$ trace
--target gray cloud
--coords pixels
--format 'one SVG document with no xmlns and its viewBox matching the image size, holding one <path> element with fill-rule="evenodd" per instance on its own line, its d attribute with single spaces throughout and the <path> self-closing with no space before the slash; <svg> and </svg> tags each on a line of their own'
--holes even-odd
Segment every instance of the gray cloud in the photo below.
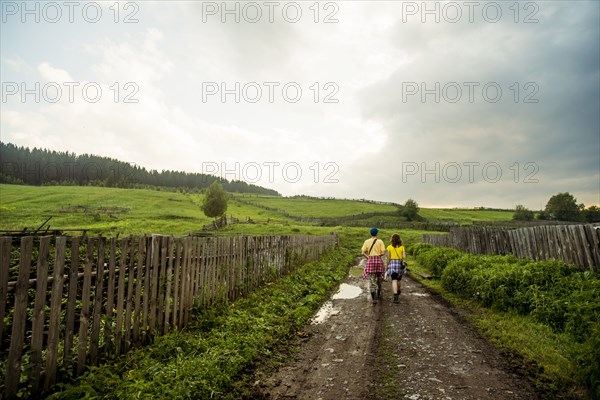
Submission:
<svg viewBox="0 0 600 400">
<path fill-rule="evenodd" d="M 600 188 L 571 181 L 572 176 L 599 176 L 599 86 L 598 5 L 590 3 L 575 3 L 543 2 L 539 23 L 535 24 L 411 24 L 398 23 L 393 35 L 399 48 L 407 52 L 412 61 L 404 64 L 389 77 L 364 88 L 361 98 L 361 109 L 364 117 L 379 122 L 385 127 L 387 138 L 385 149 L 376 157 L 385 170 L 396 168 L 399 175 L 404 164 L 413 162 L 431 169 L 439 162 L 443 166 L 450 162 L 461 164 L 465 162 L 496 163 L 502 166 L 505 179 L 491 184 L 480 177 L 478 182 L 449 184 L 442 178 L 440 183 L 434 182 L 434 174 L 426 175 L 426 183 L 409 181 L 405 187 L 379 190 L 382 196 L 403 195 L 405 191 L 415 193 L 404 197 L 422 197 L 429 202 L 469 202 L 469 196 L 506 205 L 521 198 L 549 197 L 553 191 L 579 191 L 593 201 Z M 540 182 L 534 185 L 514 184 L 513 174 L 517 173 L 509 168 L 519 162 L 522 176 L 532 172 L 523 169 L 525 163 L 532 162 L 539 168 L 536 175 Z M 503 97 L 496 102 L 486 98 L 482 88 L 490 84 L 491 99 L 495 96 L 495 87 L 501 87 Z M 369 177 L 384 188 L 389 176 L 373 174 Z M 435 92 L 439 82 L 439 103 L 431 92 L 422 98 L 423 88 Z M 464 82 L 476 82 L 473 102 L 468 97 L 470 84 Z M 462 95 L 456 103 L 457 94 L 456 87 L 462 88 Z M 363 160 L 359 168 L 364 169 L 371 160 Z M 417 95 L 407 95 L 407 90 L 420 90 Z"/>
</svg>

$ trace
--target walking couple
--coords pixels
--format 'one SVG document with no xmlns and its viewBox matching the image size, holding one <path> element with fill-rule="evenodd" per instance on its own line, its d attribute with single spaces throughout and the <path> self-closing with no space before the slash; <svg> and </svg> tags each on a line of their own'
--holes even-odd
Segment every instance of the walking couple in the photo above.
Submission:
<svg viewBox="0 0 600 400">
<path fill-rule="evenodd" d="M 377 237 L 379 230 L 373 227 L 370 231 L 371 237 L 365 241 L 362 247 L 362 254 L 367 260 L 366 265 L 363 271 L 363 279 L 368 278 L 370 283 L 370 290 L 372 303 L 376 304 L 381 297 L 381 290 L 382 280 L 387 280 L 387 276 L 392 279 L 393 302 L 398 303 L 401 290 L 400 283 L 402 277 L 406 272 L 404 259 L 406 258 L 405 250 L 399 235 L 394 233 L 391 238 L 391 244 L 386 247 L 383 241 Z M 384 256 L 387 262 L 384 265 Z"/>
</svg>

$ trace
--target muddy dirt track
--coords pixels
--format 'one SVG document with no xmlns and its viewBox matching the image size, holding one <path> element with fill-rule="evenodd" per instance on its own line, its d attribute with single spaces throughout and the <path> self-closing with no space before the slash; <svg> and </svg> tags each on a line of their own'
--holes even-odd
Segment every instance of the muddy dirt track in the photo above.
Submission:
<svg viewBox="0 0 600 400">
<path fill-rule="evenodd" d="M 326 302 L 312 324 L 307 328 L 306 337 L 299 342 L 299 351 L 288 364 L 261 383 L 263 396 L 269 399 L 412 399 L 471 399 L 476 400 L 540 399 L 527 381 L 511 371 L 509 362 L 469 326 L 452 307 L 422 285 L 409 277 L 403 278 L 400 304 L 392 304 L 391 282 L 384 282 L 383 299 L 375 305 L 371 304 L 366 281 L 349 276 L 340 287 L 340 291 Z"/>
</svg>

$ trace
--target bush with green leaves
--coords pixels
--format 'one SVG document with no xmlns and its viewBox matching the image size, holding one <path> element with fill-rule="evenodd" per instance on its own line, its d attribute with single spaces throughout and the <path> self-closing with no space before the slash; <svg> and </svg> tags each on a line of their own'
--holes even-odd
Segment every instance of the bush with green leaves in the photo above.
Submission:
<svg viewBox="0 0 600 400">
<path fill-rule="evenodd" d="M 433 245 L 424 242 L 420 242 L 411 245 L 407 247 L 407 253 L 412 256 L 416 257 L 421 253 L 425 251 L 427 251 L 433 248 Z"/>
<path fill-rule="evenodd" d="M 433 247 L 433 248 L 419 252 L 417 257 L 417 261 L 431 272 L 434 277 L 440 277 L 449 262 L 454 259 L 460 257 L 463 253 L 455 249 L 444 247 Z"/>
<path fill-rule="evenodd" d="M 596 400 L 600 399 L 600 321 L 596 321 L 591 327 L 590 332 L 577 357 L 577 363 L 580 367 L 580 378 L 585 384 L 589 391 L 592 400 Z"/>
<path fill-rule="evenodd" d="M 531 315 L 536 319 L 551 326 L 554 330 L 571 334 L 579 341 L 583 341 L 592 332 L 594 324 L 600 322 L 600 275 L 591 271 L 577 272 L 564 277 L 552 285 L 546 288 L 538 288 L 533 299 Z"/>
<path fill-rule="evenodd" d="M 578 346 L 576 361 L 579 367 L 581 381 L 585 383 L 593 399 L 600 399 L 600 273 L 591 270 L 582 272 L 575 266 L 556 260 L 538 261 L 518 259 L 513 256 L 495 256 L 464 254 L 448 262 L 444 251 L 431 251 L 421 254 L 420 258 L 432 265 L 448 263 L 441 275 L 441 284 L 444 289 L 465 298 L 472 299 L 486 307 L 501 311 L 511 311 L 523 315 L 529 315 L 534 319 L 551 327 L 555 333 L 569 335 Z"/>
<path fill-rule="evenodd" d="M 575 267 L 560 261 L 534 261 L 518 259 L 513 256 L 497 256 L 465 255 L 450 262 L 441 276 L 442 286 L 447 290 L 466 298 L 474 298 L 482 305 L 502 311 L 512 310 L 522 314 L 528 314 L 536 308 L 535 302 L 539 303 L 543 299 L 548 299 L 549 293 L 565 284 L 565 279 L 579 270 Z"/>
</svg>

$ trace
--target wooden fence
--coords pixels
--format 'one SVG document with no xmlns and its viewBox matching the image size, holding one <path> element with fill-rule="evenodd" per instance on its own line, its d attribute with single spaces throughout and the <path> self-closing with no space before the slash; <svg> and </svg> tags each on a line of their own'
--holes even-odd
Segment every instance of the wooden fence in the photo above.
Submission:
<svg viewBox="0 0 600 400">
<path fill-rule="evenodd" d="M 337 243 L 337 236 L 311 236 L 171 237 L 154 235 L 122 238 L 46 236 L 14 238 L 0 236 L 0 364 L 3 368 L 3 395 L 5 399 L 15 398 L 20 391 L 29 386 L 33 394 L 38 395 L 66 377 L 77 377 L 88 366 L 127 352 L 130 348 L 148 343 L 153 337 L 184 326 L 190 319 L 193 306 L 211 306 L 233 300 L 251 291 L 263 283 L 288 273 L 298 265 L 316 259 Z"/>
<path fill-rule="evenodd" d="M 541 226 L 513 229 L 500 229 L 485 227 L 472 227 L 452 228 L 448 234 L 427 234 L 422 237 L 424 242 L 437 246 L 445 246 L 476 254 L 512 254 L 520 258 L 529 258 L 536 260 L 558 259 L 576 265 L 583 269 L 600 268 L 600 229 L 588 224 L 580 224 L 578 225 L 561 225 Z"/>
</svg>

